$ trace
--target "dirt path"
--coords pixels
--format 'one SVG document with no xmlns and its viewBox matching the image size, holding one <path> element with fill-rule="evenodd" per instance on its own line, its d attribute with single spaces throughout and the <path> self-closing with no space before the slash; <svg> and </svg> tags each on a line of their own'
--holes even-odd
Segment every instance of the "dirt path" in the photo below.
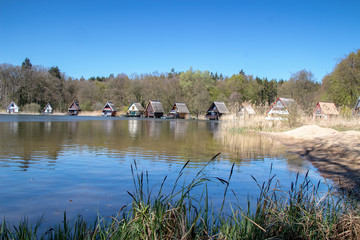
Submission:
<svg viewBox="0 0 360 240">
<path fill-rule="evenodd" d="M 356 131 L 351 131 L 339 132 L 333 129 L 323 128 L 316 125 L 307 125 L 287 132 L 279 133 L 261 133 L 278 140 L 286 146 L 290 152 L 296 153 L 310 161 L 319 171 L 323 177 L 330 179 L 342 189 L 354 193 L 358 196 L 360 196 L 360 132 Z"/>
</svg>

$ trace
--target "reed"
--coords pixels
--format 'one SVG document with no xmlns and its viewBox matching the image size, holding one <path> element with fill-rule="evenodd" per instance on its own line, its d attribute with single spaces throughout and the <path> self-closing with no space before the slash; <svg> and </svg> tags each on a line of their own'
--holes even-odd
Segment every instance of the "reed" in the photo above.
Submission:
<svg viewBox="0 0 360 240">
<path fill-rule="evenodd" d="M 225 178 L 212 178 L 203 173 L 208 164 L 195 175 L 194 179 L 186 180 L 183 173 L 189 162 L 185 163 L 173 185 L 170 191 L 164 193 L 164 185 L 168 184 L 166 176 L 156 192 L 149 184 L 149 173 L 138 171 L 136 161 L 131 167 L 135 189 L 128 194 L 132 197 L 132 203 L 122 208 L 113 216 L 103 217 L 99 215 L 94 222 L 87 221 L 80 217 L 70 221 L 64 212 L 63 222 L 57 226 L 50 227 L 44 232 L 39 232 L 40 220 L 34 225 L 25 220 L 15 226 L 9 226 L 4 219 L 0 227 L 0 239 L 360 239 L 360 214 L 357 201 L 345 195 L 340 195 L 333 189 L 329 187 L 328 192 L 319 192 L 320 183 L 312 183 L 307 175 L 303 177 L 297 176 L 288 188 L 282 187 L 270 170 L 269 178 L 266 182 L 260 183 L 253 177 L 259 188 L 259 193 L 256 201 L 248 200 L 247 206 L 240 206 L 238 202 L 232 202 L 229 207 L 224 205 L 227 194 L 233 194 L 236 198 L 236 194 L 230 187 L 230 183 L 233 176 L 233 166 L 230 170 L 229 176 Z M 215 211 L 208 196 L 208 184 L 213 181 L 221 183 L 224 187 L 223 201 L 219 211 Z M 224 211 L 225 207 L 231 210 Z M 209 163 L 217 157 L 216 155 Z"/>
<path fill-rule="evenodd" d="M 270 132 L 277 131 L 275 132 L 286 131 L 298 127 L 305 125 L 317 125 L 321 127 L 337 129 L 336 130 L 340 131 L 346 131 L 351 130 L 360 131 L 360 118 L 356 117 L 340 116 L 327 119 L 322 118 L 322 119 L 312 117 L 304 115 L 293 115 L 283 120 L 266 120 L 266 115 L 262 114 L 259 114 L 254 116 L 247 115 L 241 117 L 233 115 L 223 118 L 222 128 L 228 132 L 237 133 L 256 132 L 260 131 L 265 132 Z"/>
</svg>

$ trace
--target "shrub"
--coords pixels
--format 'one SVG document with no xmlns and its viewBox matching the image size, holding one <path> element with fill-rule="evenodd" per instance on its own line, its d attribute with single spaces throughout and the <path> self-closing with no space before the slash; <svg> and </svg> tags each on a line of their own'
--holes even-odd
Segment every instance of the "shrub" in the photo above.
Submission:
<svg viewBox="0 0 360 240">
<path fill-rule="evenodd" d="M 40 113 L 41 109 L 41 106 L 39 104 L 35 103 L 31 103 L 29 104 L 25 104 L 23 108 L 23 111 L 27 113 Z"/>
</svg>

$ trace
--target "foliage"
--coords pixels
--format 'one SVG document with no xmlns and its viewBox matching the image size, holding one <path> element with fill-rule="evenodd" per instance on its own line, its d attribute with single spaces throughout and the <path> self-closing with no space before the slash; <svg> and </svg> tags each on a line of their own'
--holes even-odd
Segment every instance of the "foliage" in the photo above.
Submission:
<svg viewBox="0 0 360 240">
<path fill-rule="evenodd" d="M 40 105 L 35 103 L 31 103 L 29 104 L 25 104 L 23 108 L 23 111 L 29 113 L 40 113 L 41 109 Z"/>
<path fill-rule="evenodd" d="M 335 68 L 329 75 L 325 76 L 323 80 L 324 98 L 334 102 L 337 106 L 348 106 L 353 107 L 356 101 L 360 95 L 360 50 L 355 51 L 357 52 L 352 52 L 345 58 L 340 61 Z"/>
<path fill-rule="evenodd" d="M 56 65 L 47 69 L 40 66 L 33 66 L 27 57 L 20 66 L 5 64 L 0 65 L 0 106 L 5 107 L 13 100 L 21 107 L 27 104 L 36 103 L 43 107 L 49 102 L 58 111 L 66 111 L 70 103 L 76 100 L 89 111 L 98 110 L 100 105 L 104 105 L 108 101 L 112 101 L 118 109 L 122 109 L 134 102 L 140 102 L 144 107 L 149 100 L 160 100 L 163 105 L 165 112 L 169 111 L 175 102 L 185 102 L 191 113 L 199 115 L 204 113 L 213 101 L 223 101 L 231 111 L 237 112 L 243 102 L 249 102 L 255 105 L 271 104 L 277 96 L 293 98 L 306 114 L 311 114 L 316 102 L 320 100 L 334 101 L 338 106 L 345 106 L 352 107 L 360 94 L 360 49 L 355 53 L 351 53 L 336 66 L 333 72 L 325 77 L 321 83 L 316 81 L 310 71 L 302 70 L 294 73 L 288 81 L 255 77 L 251 75 L 246 75 L 243 70 L 229 77 L 216 73 L 190 69 L 183 72 L 177 72 L 173 69 L 168 73 L 134 74 L 130 76 L 123 74 L 104 76 L 95 76 L 88 79 L 74 79 L 63 74 Z"/>
<path fill-rule="evenodd" d="M 316 104 L 320 100 L 318 92 L 319 92 L 321 85 L 316 82 L 311 72 L 305 70 L 301 70 L 301 71 L 294 73 L 288 81 L 283 83 L 279 89 L 279 94 L 283 97 L 288 97 L 293 99 L 297 102 L 304 112 L 310 115 Z"/>
</svg>

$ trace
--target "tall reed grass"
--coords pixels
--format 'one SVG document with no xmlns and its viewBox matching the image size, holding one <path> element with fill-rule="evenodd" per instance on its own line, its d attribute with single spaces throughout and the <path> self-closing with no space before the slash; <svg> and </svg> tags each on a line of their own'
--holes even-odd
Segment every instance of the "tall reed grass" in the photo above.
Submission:
<svg viewBox="0 0 360 240">
<path fill-rule="evenodd" d="M 184 176 L 184 170 L 190 162 L 185 163 L 168 193 L 163 191 L 168 178 L 164 178 L 158 190 L 154 192 L 149 184 L 149 172 L 139 172 L 135 161 L 131 168 L 135 188 L 133 192 L 128 192 L 132 199 L 132 203 L 120 209 L 118 213 L 112 216 L 104 217 L 99 217 L 93 222 L 87 221 L 80 217 L 71 221 L 67 217 L 65 212 L 63 222 L 57 226 L 50 227 L 43 232 L 38 232 L 42 221 L 32 224 L 25 220 L 14 226 L 8 225 L 5 220 L 0 226 L 0 239 L 360 239 L 360 217 L 358 203 L 354 200 L 346 196 L 340 196 L 330 188 L 327 192 L 319 192 L 319 183 L 313 184 L 307 175 L 304 178 L 297 176 L 287 189 L 282 187 L 271 172 L 267 181 L 262 183 L 253 178 L 259 188 L 259 193 L 255 202 L 248 198 L 247 206 L 240 206 L 238 202 L 234 202 L 226 207 L 225 200 L 227 195 L 232 194 L 236 197 L 237 193 L 231 190 L 230 186 L 234 165 L 226 178 L 209 178 L 203 173 L 208 164 L 198 171 L 193 179 L 186 180 Z M 212 181 L 220 182 L 224 187 L 223 200 L 221 206 L 216 206 L 217 211 L 211 203 L 208 192 L 208 183 Z M 223 211 L 228 207 L 230 211 Z"/>
<path fill-rule="evenodd" d="M 293 115 L 289 116 L 283 120 L 266 120 L 267 115 L 261 114 L 255 115 L 246 115 L 241 117 L 234 115 L 230 115 L 223 118 L 222 128 L 230 132 L 239 133 L 262 131 L 265 132 L 271 132 L 275 131 L 277 132 L 289 130 L 298 127 L 305 125 L 317 125 L 321 127 L 337 129 L 339 131 L 344 131 L 351 130 L 360 131 L 360 118 L 343 116 L 328 118 L 330 119 L 318 118 L 314 118 L 309 116 L 303 115 Z"/>
</svg>

